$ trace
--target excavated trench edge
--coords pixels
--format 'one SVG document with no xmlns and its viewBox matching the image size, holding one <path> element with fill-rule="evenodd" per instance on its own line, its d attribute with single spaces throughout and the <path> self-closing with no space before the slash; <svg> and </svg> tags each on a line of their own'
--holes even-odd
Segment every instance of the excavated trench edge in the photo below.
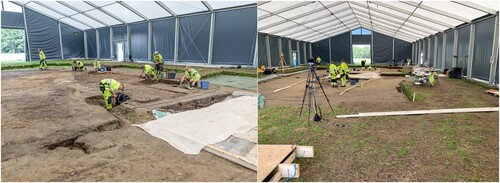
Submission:
<svg viewBox="0 0 500 183">
<path fill-rule="evenodd" d="M 107 123 L 98 126 L 93 128 L 88 129 L 82 132 L 78 132 L 78 134 L 57 142 L 49 144 L 44 145 L 44 149 L 53 150 L 59 147 L 65 147 L 71 149 L 79 149 L 88 154 L 87 148 L 85 143 L 75 142 L 78 138 L 86 134 L 94 132 L 99 132 L 117 130 L 122 128 L 124 123 L 120 117 L 115 116 L 115 114 L 111 113 L 116 119 Z M 169 105 L 158 107 L 158 109 L 167 110 L 172 110 L 180 112 L 202 108 L 207 107 L 213 104 L 218 103 L 223 101 L 226 97 L 231 96 L 231 92 L 227 94 L 222 94 L 214 95 L 203 98 L 186 101 L 171 104 L 171 102 L 164 102 L 169 104 Z M 103 106 L 93 101 L 98 98 L 102 100 L 101 96 L 94 96 L 84 99 L 89 104 Z"/>
</svg>

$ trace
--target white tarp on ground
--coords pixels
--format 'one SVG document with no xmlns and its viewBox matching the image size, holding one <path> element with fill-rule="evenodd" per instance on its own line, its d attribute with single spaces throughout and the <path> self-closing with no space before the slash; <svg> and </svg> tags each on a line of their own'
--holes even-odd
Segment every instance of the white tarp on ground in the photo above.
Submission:
<svg viewBox="0 0 500 183">
<path fill-rule="evenodd" d="M 143 129 L 148 133 L 167 142 L 179 150 L 187 154 L 198 154 L 206 145 L 216 143 L 224 140 L 234 134 L 246 132 L 257 126 L 257 98 L 254 96 L 243 96 L 215 104 L 205 108 L 178 113 L 172 114 L 159 119 L 138 125 L 132 125 Z"/>
</svg>

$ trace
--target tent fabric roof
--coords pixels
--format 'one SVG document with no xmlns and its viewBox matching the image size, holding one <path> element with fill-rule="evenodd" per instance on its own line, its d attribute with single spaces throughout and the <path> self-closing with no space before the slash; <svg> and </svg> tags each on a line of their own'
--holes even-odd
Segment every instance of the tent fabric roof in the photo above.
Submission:
<svg viewBox="0 0 500 183">
<path fill-rule="evenodd" d="M 406 41 L 411 42 L 421 39 L 430 35 L 438 33 L 465 23 L 469 23 L 473 20 L 489 14 L 497 14 L 500 6 L 500 1 L 496 0 L 488 1 L 420 1 L 410 0 L 408 1 L 298 1 L 291 2 L 281 1 L 260 1 L 258 4 L 258 31 L 263 33 L 285 37 L 308 42 L 315 42 L 350 31 L 354 30 L 361 27 L 370 29 L 377 32 Z"/>
<path fill-rule="evenodd" d="M 227 1 L 16 1 L 11 2 L 20 5 L 57 20 L 81 30 L 92 29 L 122 24 L 127 24 L 159 18 L 168 17 L 173 17 L 188 14 L 202 12 L 210 12 L 216 10 L 247 5 L 256 4 L 256 1 L 237 1 L 233 2 Z"/>
</svg>

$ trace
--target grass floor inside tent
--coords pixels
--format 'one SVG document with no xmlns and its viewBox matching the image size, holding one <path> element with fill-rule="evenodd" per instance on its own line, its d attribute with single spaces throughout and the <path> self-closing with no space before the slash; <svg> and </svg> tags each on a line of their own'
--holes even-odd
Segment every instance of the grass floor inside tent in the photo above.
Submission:
<svg viewBox="0 0 500 183">
<path fill-rule="evenodd" d="M 291 181 L 489 181 L 498 182 L 499 112 L 482 113 L 444 114 L 409 116 L 375 117 L 336 119 L 334 115 L 345 114 L 356 114 L 360 112 L 370 112 L 477 107 L 498 107 L 498 98 L 484 92 L 485 88 L 466 80 L 440 78 L 439 84 L 434 87 L 426 87 L 410 85 L 412 90 L 422 97 L 418 102 L 410 102 L 406 96 L 395 89 L 404 77 L 384 77 L 339 96 L 345 88 L 333 88 L 324 82 L 325 90 L 334 108 L 334 114 L 330 111 L 321 92 L 316 92 L 323 113 L 324 122 L 312 122 L 307 126 L 307 117 L 298 115 L 305 85 L 299 85 L 277 93 L 272 91 L 305 78 L 305 73 L 270 81 L 259 85 L 259 90 L 266 98 L 266 107 L 259 110 L 259 144 L 294 144 L 314 146 L 315 158 L 296 159 L 296 163 L 300 164 L 300 178 Z"/>
<path fill-rule="evenodd" d="M 220 75 L 229 75 L 251 77 L 257 77 L 255 68 L 244 68 L 226 67 L 224 68 L 216 67 L 191 66 L 195 69 L 199 71 L 203 78 L 208 78 Z M 1 66 L 1 70 L 25 69 L 32 68 L 39 68 L 39 61 L 33 61 L 29 62 L 21 61 L 4 61 L 0 62 Z M 120 68 L 141 69 L 141 66 L 147 64 L 153 65 L 153 63 L 143 62 L 120 62 L 105 60 L 99 60 L 102 66 L 110 66 L 113 68 Z M 48 60 L 48 67 L 62 67 L 66 69 L 71 69 L 72 64 L 72 60 Z M 185 65 L 174 65 L 166 63 L 164 67 L 164 71 L 174 71 L 179 73 L 184 73 Z M 89 69 L 93 68 L 93 62 L 97 60 L 79 60 L 84 63 L 88 70 Z"/>
</svg>

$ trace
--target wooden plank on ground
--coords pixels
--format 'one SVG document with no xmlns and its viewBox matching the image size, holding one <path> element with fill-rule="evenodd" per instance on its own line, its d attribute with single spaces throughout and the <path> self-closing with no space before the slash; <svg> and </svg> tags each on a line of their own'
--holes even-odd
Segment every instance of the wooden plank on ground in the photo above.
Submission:
<svg viewBox="0 0 500 183">
<path fill-rule="evenodd" d="M 488 89 L 490 90 L 486 90 L 486 93 L 489 93 L 494 95 L 495 96 L 499 96 L 499 91 L 492 89 Z"/>
<path fill-rule="evenodd" d="M 408 115 L 412 115 L 433 114 L 440 114 L 459 113 L 480 112 L 490 112 L 499 111 L 499 107 L 488 107 L 484 108 L 468 108 L 448 109 L 444 109 L 426 110 L 404 111 L 381 112 L 359 113 L 360 114 L 348 115 L 339 115 L 335 117 L 337 118 L 349 118 L 364 117 L 385 116 L 393 116 Z"/>
<path fill-rule="evenodd" d="M 258 148 L 258 161 L 257 182 L 261 182 L 273 172 L 276 168 L 281 163 L 291 154 L 293 154 L 293 149 L 291 145 L 260 145 L 259 143 Z"/>
<path fill-rule="evenodd" d="M 279 182 L 281 180 L 282 176 L 280 172 L 276 172 L 274 176 L 268 181 L 271 182 Z"/>
<path fill-rule="evenodd" d="M 253 164 L 247 162 L 243 160 L 243 157 L 236 154 L 219 148 L 213 145 L 209 144 L 203 149 L 206 150 L 206 151 L 223 158 L 242 166 L 252 170 L 257 171 L 257 166 Z"/>
<path fill-rule="evenodd" d="M 307 80 L 308 79 L 304 79 L 304 80 L 299 81 L 288 86 L 278 89 L 274 90 L 273 93 L 274 93 L 287 89 L 292 87 L 303 82 Z"/>
</svg>

